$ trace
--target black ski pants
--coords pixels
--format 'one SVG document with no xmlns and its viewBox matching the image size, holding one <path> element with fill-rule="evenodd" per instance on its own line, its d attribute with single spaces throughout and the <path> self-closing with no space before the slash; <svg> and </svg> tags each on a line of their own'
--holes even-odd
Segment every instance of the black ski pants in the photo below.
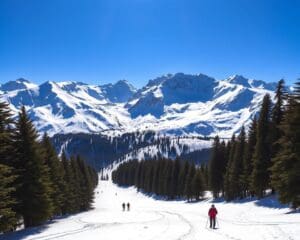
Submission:
<svg viewBox="0 0 300 240">
<path fill-rule="evenodd" d="M 216 224 L 216 218 L 214 217 L 210 217 L 210 228 L 215 228 Z"/>
</svg>

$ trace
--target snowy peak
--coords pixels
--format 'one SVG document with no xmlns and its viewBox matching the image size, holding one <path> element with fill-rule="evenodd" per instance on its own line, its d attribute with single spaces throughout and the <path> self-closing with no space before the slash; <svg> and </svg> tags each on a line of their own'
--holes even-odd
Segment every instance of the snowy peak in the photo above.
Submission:
<svg viewBox="0 0 300 240">
<path fill-rule="evenodd" d="M 137 91 L 127 80 L 120 80 L 114 84 L 110 84 L 102 85 L 101 88 L 105 97 L 110 101 L 114 103 L 123 103 L 128 101 Z"/>
<path fill-rule="evenodd" d="M 161 90 L 164 96 L 165 102 L 168 106 L 174 103 L 179 103 L 179 104 L 183 103 L 192 102 L 205 102 L 213 97 L 214 90 L 213 90 L 217 83 L 215 79 L 203 74 L 195 75 L 189 75 L 181 73 L 177 73 L 172 77 L 164 81 L 162 85 Z"/>
<path fill-rule="evenodd" d="M 241 85 L 248 88 L 256 88 L 265 89 L 273 91 L 276 89 L 277 83 L 273 82 L 269 83 L 267 83 L 261 80 L 249 79 L 246 78 L 241 75 L 234 75 L 224 80 L 227 81 L 229 83 Z"/>
<path fill-rule="evenodd" d="M 230 83 L 234 84 L 238 84 L 243 86 L 246 87 L 251 87 L 251 85 L 249 83 L 249 79 L 246 78 L 241 75 L 236 75 L 232 76 L 225 80 L 228 81 Z"/>
<path fill-rule="evenodd" d="M 215 79 L 202 74 L 196 75 L 192 75 L 181 73 L 176 73 L 175 75 L 171 75 L 163 76 L 154 80 L 149 81 L 146 87 L 142 89 L 137 93 L 129 104 L 129 110 L 133 118 L 141 115 L 145 115 L 150 114 L 156 117 L 160 117 L 164 111 L 164 106 L 168 106 L 176 103 L 180 104 L 196 102 L 205 102 L 212 98 L 214 94 L 214 87 L 218 86 Z"/>
<path fill-rule="evenodd" d="M 36 87 L 37 85 L 34 84 L 27 80 L 23 78 L 20 78 L 14 81 L 10 81 L 4 84 L 0 85 L 0 90 L 4 92 L 13 91 L 17 90 L 28 89 Z"/>
</svg>

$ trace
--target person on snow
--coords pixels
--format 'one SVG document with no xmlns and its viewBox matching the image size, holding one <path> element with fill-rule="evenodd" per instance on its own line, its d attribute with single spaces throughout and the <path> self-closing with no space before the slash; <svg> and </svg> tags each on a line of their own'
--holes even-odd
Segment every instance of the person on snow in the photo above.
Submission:
<svg viewBox="0 0 300 240">
<path fill-rule="evenodd" d="M 210 228 L 211 228 L 215 229 L 216 223 L 216 217 L 217 213 L 218 213 L 216 208 L 215 207 L 213 203 L 210 209 L 209 208 L 208 214 L 210 221 Z"/>
<path fill-rule="evenodd" d="M 128 201 L 127 206 L 127 211 L 130 211 L 130 203 Z"/>
<path fill-rule="evenodd" d="M 125 211 L 125 203 L 123 201 L 122 206 L 123 211 Z"/>
</svg>

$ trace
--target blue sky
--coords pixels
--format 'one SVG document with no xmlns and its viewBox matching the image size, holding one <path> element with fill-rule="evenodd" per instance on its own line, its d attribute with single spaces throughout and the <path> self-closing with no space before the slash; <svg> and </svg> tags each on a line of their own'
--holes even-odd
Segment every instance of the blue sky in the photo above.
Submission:
<svg viewBox="0 0 300 240">
<path fill-rule="evenodd" d="M 23 77 L 39 83 L 49 80 L 59 81 L 72 80 L 98 84 L 116 81 L 120 79 L 127 79 L 139 88 L 150 79 L 168 73 L 184 72 L 189 73 L 204 73 L 220 79 L 235 74 L 241 74 L 247 77 L 271 81 L 276 81 L 283 77 L 290 83 L 300 77 L 300 0 L 283 0 L 154 0 L 0 0 L 0 83 Z"/>
</svg>

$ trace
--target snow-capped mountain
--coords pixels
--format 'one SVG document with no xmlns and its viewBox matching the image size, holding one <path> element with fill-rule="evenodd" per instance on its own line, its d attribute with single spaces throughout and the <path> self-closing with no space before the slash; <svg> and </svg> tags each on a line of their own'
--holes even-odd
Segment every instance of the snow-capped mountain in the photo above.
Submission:
<svg viewBox="0 0 300 240">
<path fill-rule="evenodd" d="M 38 130 L 42 132 L 46 131 L 51 135 L 58 133 L 100 133 L 115 134 L 145 130 L 154 130 L 164 133 L 180 135 L 192 135 L 213 136 L 217 134 L 224 137 L 228 137 L 233 133 L 238 131 L 242 125 L 248 125 L 252 117 L 258 112 L 263 96 L 268 92 L 272 97 L 277 83 L 269 83 L 259 80 L 248 79 L 238 75 L 233 76 L 223 80 L 217 80 L 204 74 L 194 75 L 179 73 L 173 75 L 169 74 L 149 81 L 147 85 L 138 90 L 125 80 L 121 80 L 114 84 L 108 84 L 100 86 L 71 81 L 65 82 L 46 82 L 38 86 L 24 79 L 20 79 L 0 85 L 0 95 L 9 102 L 13 112 L 17 113 L 21 106 L 25 105 Z"/>
<path fill-rule="evenodd" d="M 4 84 L 0 85 L 0 91 L 5 92 L 13 91 L 18 90 L 27 89 L 36 87 L 36 85 L 27 80 L 23 78 L 20 78 L 14 81 L 10 81 Z"/>
<path fill-rule="evenodd" d="M 102 91 L 106 98 L 113 103 L 126 102 L 133 96 L 133 94 L 137 92 L 137 91 L 128 81 L 124 80 L 121 80 L 114 84 L 108 84 L 101 86 Z"/>
</svg>

